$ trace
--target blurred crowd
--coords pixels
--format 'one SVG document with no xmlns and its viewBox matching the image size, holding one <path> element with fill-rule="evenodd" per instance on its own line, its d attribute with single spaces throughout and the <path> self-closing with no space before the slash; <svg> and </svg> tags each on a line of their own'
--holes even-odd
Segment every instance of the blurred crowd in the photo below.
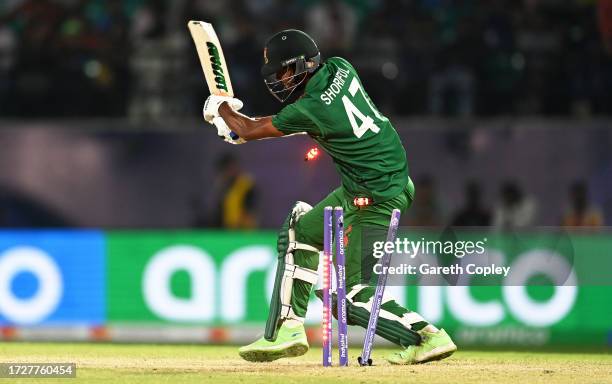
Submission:
<svg viewBox="0 0 612 384">
<path fill-rule="evenodd" d="M 392 115 L 476 116 L 515 115 L 595 116 L 612 114 L 612 0 L 150 0 L 1 0 L 0 5 L 0 118 L 89 117 L 126 117 L 144 122 L 181 117 L 197 118 L 208 92 L 186 23 L 191 19 L 212 21 L 220 37 L 237 95 L 245 101 L 245 113 L 274 114 L 280 106 L 268 95 L 259 73 L 264 42 L 272 33 L 285 28 L 301 28 L 313 36 L 325 57 L 339 55 L 348 58 L 357 69 L 369 93 L 381 110 Z M 511 180 L 498 187 L 496 202 L 490 208 L 483 203 L 481 186 L 475 181 L 466 182 L 464 204 L 447 207 L 438 195 L 434 178 L 427 176 L 416 178 L 418 197 L 406 220 L 413 225 L 459 225 L 519 228 L 537 224 L 538 201 Z M 236 159 L 229 155 L 219 160 L 216 178 L 209 181 L 214 190 L 207 202 L 194 198 L 192 226 L 246 229 L 258 227 L 257 182 L 244 172 Z M 17 192 L 0 188 L 0 226 L 71 226 L 59 213 L 26 199 Z M 590 203 L 587 183 L 578 181 L 568 187 L 568 204 L 558 223 L 569 226 L 599 226 L 605 223 L 601 210 Z"/>
<path fill-rule="evenodd" d="M 456 227 L 490 227 L 501 230 L 515 230 L 528 229 L 541 225 L 538 215 L 538 199 L 524 191 L 517 182 L 510 180 L 500 185 L 492 206 L 484 202 L 482 186 L 477 180 L 468 180 L 465 184 L 463 201 L 449 203 L 438 189 L 435 179 L 428 175 L 421 175 L 416 180 L 417 197 L 411 207 L 402 219 L 402 225 L 425 227 L 451 226 Z M 238 159 L 226 152 L 217 159 L 215 178 L 205 187 L 206 191 L 194 197 L 192 204 L 193 220 L 184 226 L 195 228 L 217 228 L 235 230 L 251 230 L 259 227 L 260 212 L 258 198 L 258 187 L 255 179 L 243 170 Z M 29 200 L 23 196 L 0 189 L 0 228 L 41 227 L 69 227 L 78 225 L 33 200 Z M 607 224 L 602 209 L 591 200 L 588 183 L 582 180 L 577 180 L 568 186 L 565 206 L 559 208 L 558 227 L 599 229 Z"/>
<path fill-rule="evenodd" d="M 489 227 L 501 230 L 519 230 L 532 228 L 541 225 L 538 215 L 538 202 L 536 197 L 529 194 L 515 180 L 507 180 L 499 187 L 492 208 L 486 204 L 481 184 L 476 180 L 466 180 L 463 201 L 447 206 L 444 201 L 444 196 L 439 193 L 435 180 L 430 175 L 421 175 L 416 180 L 417 198 L 402 220 L 404 225 L 427 227 L 449 226 L 458 227 Z M 212 193 L 202 194 L 195 204 L 196 219 L 192 226 L 249 230 L 257 227 L 259 213 L 256 180 L 243 170 L 238 159 L 229 153 L 225 153 L 216 161 L 217 173 L 213 184 Z M 559 208 L 558 227 L 596 229 L 605 226 L 604 214 L 600 206 L 592 202 L 587 181 L 577 179 L 568 186 L 565 206 Z M 201 205 L 201 196 L 210 195 L 209 206 Z"/>
<path fill-rule="evenodd" d="M 470 180 L 466 182 L 464 192 L 464 200 L 459 207 L 454 206 L 448 209 L 439 193 L 434 179 L 428 175 L 421 175 L 416 182 L 417 197 L 403 222 L 408 225 L 430 227 L 441 226 L 492 227 L 502 230 L 518 230 L 525 229 L 539 225 L 537 208 L 538 204 L 536 197 L 529 195 L 516 181 L 508 180 L 500 186 L 493 206 L 491 207 L 484 203 L 482 187 L 478 181 Z M 588 184 L 582 180 L 577 180 L 568 186 L 566 206 L 559 209 L 560 215 L 558 225 L 564 227 L 571 227 L 597 228 L 605 225 L 603 212 L 600 207 L 593 203 L 589 194 Z"/>
<path fill-rule="evenodd" d="M 324 56 L 341 55 L 350 59 L 359 71 L 368 91 L 383 111 L 397 115 L 427 114 L 450 116 L 535 114 L 585 116 L 611 114 L 612 76 L 611 40 L 606 40 L 611 25 L 609 8 L 601 7 L 598 15 L 597 0 L 231 0 L 5 0 L 0 3 L 0 116 L 40 117 L 55 116 L 126 116 L 144 119 L 159 119 L 198 114 L 207 92 L 197 58 L 185 25 L 188 19 L 212 20 L 219 34 L 228 59 L 234 87 L 247 104 L 247 112 L 270 113 L 278 109 L 264 87 L 259 74 L 263 43 L 270 34 L 284 28 L 302 28 L 316 39 Z"/>
</svg>

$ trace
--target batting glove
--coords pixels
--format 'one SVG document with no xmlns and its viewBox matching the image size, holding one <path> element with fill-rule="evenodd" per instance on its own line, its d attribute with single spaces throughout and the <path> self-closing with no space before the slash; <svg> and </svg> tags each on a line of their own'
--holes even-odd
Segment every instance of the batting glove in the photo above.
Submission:
<svg viewBox="0 0 612 384">
<path fill-rule="evenodd" d="M 210 95 L 206 100 L 203 109 L 203 115 L 205 120 L 213 125 L 213 119 L 219 116 L 218 110 L 220 105 L 224 102 L 227 102 L 232 110 L 239 111 L 243 106 L 243 102 L 236 98 L 225 96 L 214 95 Z"/>
<path fill-rule="evenodd" d="M 233 132 L 231 131 L 222 117 L 218 116 L 213 119 L 212 124 L 214 124 L 217 129 L 217 135 L 225 140 L 224 141 L 234 145 L 238 144 L 242 144 L 246 142 L 245 140 L 241 138 Z"/>
</svg>

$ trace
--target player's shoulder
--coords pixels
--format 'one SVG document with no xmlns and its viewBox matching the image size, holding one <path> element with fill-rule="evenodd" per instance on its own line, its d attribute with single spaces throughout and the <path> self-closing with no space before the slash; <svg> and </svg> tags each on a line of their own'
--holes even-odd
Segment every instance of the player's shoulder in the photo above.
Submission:
<svg viewBox="0 0 612 384">
<path fill-rule="evenodd" d="M 303 98 L 303 104 L 308 104 L 317 108 L 321 106 L 321 103 L 328 107 L 339 94 L 341 94 L 346 86 L 346 81 L 353 76 L 357 76 L 355 71 L 351 64 L 345 59 L 341 57 L 331 57 L 326 59 L 323 65 L 307 85 L 305 98 Z M 319 113 L 327 113 L 323 108 Z"/>
<path fill-rule="evenodd" d="M 336 66 L 339 66 L 347 68 L 353 68 L 349 61 L 344 58 L 338 56 L 334 56 L 327 59 L 326 62 Z"/>
<path fill-rule="evenodd" d="M 315 75 L 308 83 L 306 90 L 307 96 L 313 97 L 319 100 L 319 94 L 326 91 L 331 85 L 338 82 L 343 83 L 346 78 L 352 73 L 355 73 L 354 69 L 350 63 L 344 58 L 335 56 L 326 59 L 321 68 L 317 71 Z"/>
<path fill-rule="evenodd" d="M 342 57 L 334 56 L 326 59 L 324 64 L 327 70 L 328 76 L 333 78 L 338 72 L 346 71 L 354 73 L 356 72 L 355 69 L 349 61 Z"/>
</svg>

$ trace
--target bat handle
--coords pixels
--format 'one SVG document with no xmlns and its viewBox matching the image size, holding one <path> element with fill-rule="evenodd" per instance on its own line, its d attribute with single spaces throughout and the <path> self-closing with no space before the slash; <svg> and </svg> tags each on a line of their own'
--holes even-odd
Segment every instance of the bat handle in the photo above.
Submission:
<svg viewBox="0 0 612 384">
<path fill-rule="evenodd" d="M 237 134 L 232 131 L 230 131 L 230 137 L 234 140 L 238 140 L 240 138 Z"/>
</svg>

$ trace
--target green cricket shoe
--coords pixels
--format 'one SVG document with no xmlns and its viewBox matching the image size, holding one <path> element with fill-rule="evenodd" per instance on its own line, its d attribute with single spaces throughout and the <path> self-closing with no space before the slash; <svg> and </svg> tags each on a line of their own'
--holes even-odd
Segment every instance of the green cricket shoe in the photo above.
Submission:
<svg viewBox="0 0 612 384">
<path fill-rule="evenodd" d="M 391 364 L 402 365 L 419 364 L 443 359 L 452 355 L 458 349 L 444 329 L 441 329 L 436 333 L 421 331 L 422 340 L 421 344 L 417 346 L 413 345 L 400 352 L 389 355 L 387 359 Z"/>
<path fill-rule="evenodd" d="M 302 324 L 290 328 L 283 324 L 279 330 L 276 340 L 272 343 L 263 337 L 254 342 L 239 349 L 239 355 L 244 359 L 251 362 L 268 362 L 287 357 L 297 357 L 303 355 L 308 351 L 309 347 L 304 327 Z"/>
</svg>

